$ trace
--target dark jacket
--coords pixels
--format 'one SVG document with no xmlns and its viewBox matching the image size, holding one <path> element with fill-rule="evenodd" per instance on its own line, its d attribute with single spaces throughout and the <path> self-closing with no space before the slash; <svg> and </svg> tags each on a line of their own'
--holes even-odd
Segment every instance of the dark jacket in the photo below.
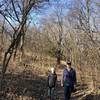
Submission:
<svg viewBox="0 0 100 100">
<path fill-rule="evenodd" d="M 47 81 L 47 86 L 50 87 L 55 87 L 57 79 L 57 74 L 56 73 L 52 74 L 53 73 L 49 74 Z"/>
<path fill-rule="evenodd" d="M 63 72 L 62 79 L 63 85 L 66 86 L 66 85 L 69 86 L 74 86 L 72 85 L 76 84 L 76 72 L 72 67 L 70 71 L 66 70 L 68 69 L 66 67 Z"/>
</svg>

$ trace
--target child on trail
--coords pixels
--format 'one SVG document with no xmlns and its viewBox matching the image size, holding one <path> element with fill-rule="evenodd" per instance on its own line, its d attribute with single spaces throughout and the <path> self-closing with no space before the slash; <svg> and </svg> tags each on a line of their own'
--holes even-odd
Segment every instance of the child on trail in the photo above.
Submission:
<svg viewBox="0 0 100 100">
<path fill-rule="evenodd" d="M 51 72 L 48 76 L 47 80 L 48 92 L 48 97 L 50 100 L 54 100 L 54 92 L 56 84 L 57 79 L 57 75 L 55 71 L 55 70 L 54 66 L 52 69 L 51 67 Z"/>
</svg>

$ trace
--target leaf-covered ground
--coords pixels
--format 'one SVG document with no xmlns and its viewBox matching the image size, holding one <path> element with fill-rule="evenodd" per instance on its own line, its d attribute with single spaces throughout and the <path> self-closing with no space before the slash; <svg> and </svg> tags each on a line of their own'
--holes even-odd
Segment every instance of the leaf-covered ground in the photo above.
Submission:
<svg viewBox="0 0 100 100">
<path fill-rule="evenodd" d="M 15 74 L 10 73 L 6 74 L 5 79 L 3 83 L 3 91 L 0 91 L 0 100 L 49 100 L 47 99 L 47 95 L 46 78 L 48 76 L 43 76 L 37 75 L 37 76 L 31 73 L 32 72 L 28 72 L 26 73 L 28 74 L 24 74 L 27 72 L 24 72 L 25 73 Z M 72 94 L 72 96 L 71 100 L 99 100 L 100 96 L 100 93 L 91 93 L 91 92 L 88 88 L 86 84 L 84 85 L 83 85 L 79 83 L 78 84 L 76 88 L 77 90 L 76 92 Z M 63 100 L 63 87 L 60 86 L 60 82 L 61 76 L 63 69 L 57 69 L 57 77 L 58 75 L 57 85 L 55 93 L 55 100 Z"/>
</svg>

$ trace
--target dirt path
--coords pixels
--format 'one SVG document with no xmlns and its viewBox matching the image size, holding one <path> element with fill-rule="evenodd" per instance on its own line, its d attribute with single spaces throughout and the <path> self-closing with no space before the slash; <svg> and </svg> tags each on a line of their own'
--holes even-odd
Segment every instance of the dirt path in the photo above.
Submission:
<svg viewBox="0 0 100 100">
<path fill-rule="evenodd" d="M 2 94 L 1 92 L 2 95 L 0 95 L 0 100 L 48 100 L 47 97 L 47 91 L 46 80 L 46 76 L 40 76 L 36 75 L 38 76 L 35 75 L 36 78 L 31 78 L 29 74 L 29 76 L 25 76 L 25 74 L 23 78 L 23 76 L 18 74 L 18 75 L 11 74 L 7 74 L 5 77 L 5 81 L 4 88 L 5 86 L 4 90 L 8 89 L 8 90 L 4 92 L 7 92 Z M 84 97 L 86 97 L 88 89 L 86 85 L 81 85 L 79 82 L 76 88 L 77 90 L 76 92 L 72 94 L 71 100 L 92 100 L 90 99 L 86 99 L 86 98 L 84 99 Z M 61 82 L 61 78 L 63 70 L 64 69 L 59 68 L 58 70 L 57 68 L 57 84 L 55 96 L 57 98 L 54 100 L 63 100 L 64 98 L 63 86 L 62 88 L 60 84 Z M 11 76 L 12 78 L 11 82 L 10 83 Z M 13 99 L 8 99 L 8 98 L 12 98 Z M 95 99 L 98 100 L 100 99 Z M 9 86 L 9 90 L 8 88 Z M 94 98 L 93 100 L 95 100 Z M 4 99 L 1 99 L 2 98 Z"/>
<path fill-rule="evenodd" d="M 57 77 L 58 75 L 57 79 L 57 83 L 56 96 L 57 99 L 55 100 L 63 100 L 64 98 L 64 94 L 63 87 L 61 87 L 60 83 L 62 82 L 60 81 L 61 79 L 62 74 L 63 70 L 64 69 L 58 69 L 57 72 Z M 78 90 L 76 92 L 72 94 L 71 100 L 83 100 L 84 95 L 85 97 L 86 86 L 84 86 L 86 85 L 82 86 L 80 84 L 79 82 L 76 88 Z"/>
</svg>

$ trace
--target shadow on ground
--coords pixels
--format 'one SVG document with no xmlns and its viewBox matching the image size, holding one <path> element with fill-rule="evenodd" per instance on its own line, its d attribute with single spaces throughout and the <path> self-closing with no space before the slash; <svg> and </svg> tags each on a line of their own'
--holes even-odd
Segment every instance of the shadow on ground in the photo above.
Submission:
<svg viewBox="0 0 100 100">
<path fill-rule="evenodd" d="M 83 99 L 86 100 L 100 100 L 100 94 L 96 95 L 94 94 L 90 94 L 88 95 Z"/>
<path fill-rule="evenodd" d="M 79 82 L 75 88 L 77 89 L 75 89 L 76 91 L 72 93 L 71 98 L 71 100 L 82 100 L 84 99 L 80 99 L 85 95 L 85 91 L 87 91 L 88 87 L 87 89 L 87 84 L 82 84 L 82 86 Z M 55 100 L 63 100 L 64 98 L 64 91 L 63 87 L 61 87 L 60 81 L 56 82 L 58 83 L 57 86 L 57 98 L 56 96 L 57 99 Z M 91 99 L 90 98 L 90 100 L 91 100 Z"/>
<path fill-rule="evenodd" d="M 45 93 L 46 89 L 46 77 L 35 75 L 34 74 L 23 76 L 23 73 L 19 74 L 13 74 L 9 73 L 5 75 L 5 79 L 3 81 L 3 87 L 1 92 L 0 90 L 0 100 L 43 100 L 43 97 Z"/>
</svg>

